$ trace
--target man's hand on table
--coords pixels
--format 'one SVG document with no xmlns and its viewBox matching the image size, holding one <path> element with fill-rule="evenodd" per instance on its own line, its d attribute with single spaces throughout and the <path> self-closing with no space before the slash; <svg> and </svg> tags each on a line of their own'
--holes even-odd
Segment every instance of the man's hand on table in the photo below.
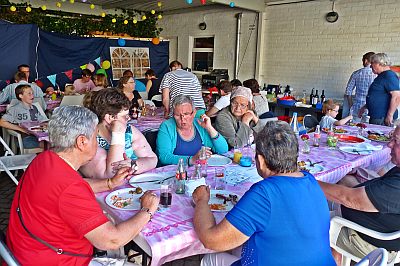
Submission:
<svg viewBox="0 0 400 266">
<path fill-rule="evenodd" d="M 210 190 L 208 186 L 203 185 L 196 188 L 192 195 L 193 199 L 193 200 L 196 206 L 199 202 L 205 202 L 208 204 L 210 197 Z"/>
<path fill-rule="evenodd" d="M 148 208 L 151 213 L 155 213 L 158 208 L 159 202 L 159 197 L 154 193 L 150 191 L 146 191 L 140 198 L 141 208 Z"/>
</svg>

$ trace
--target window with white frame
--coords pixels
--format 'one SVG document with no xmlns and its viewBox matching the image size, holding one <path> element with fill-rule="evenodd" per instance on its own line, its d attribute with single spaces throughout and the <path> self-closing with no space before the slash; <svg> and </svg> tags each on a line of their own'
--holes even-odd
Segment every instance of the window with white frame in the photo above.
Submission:
<svg viewBox="0 0 400 266">
<path fill-rule="evenodd" d="M 197 72 L 211 72 L 213 69 L 214 44 L 214 37 L 194 37 L 193 39 L 192 56 L 192 71 Z"/>
</svg>

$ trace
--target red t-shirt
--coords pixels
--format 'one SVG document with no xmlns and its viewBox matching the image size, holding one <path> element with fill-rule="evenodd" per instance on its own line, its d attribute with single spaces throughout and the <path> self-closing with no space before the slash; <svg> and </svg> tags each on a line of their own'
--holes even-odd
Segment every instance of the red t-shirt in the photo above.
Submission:
<svg viewBox="0 0 400 266">
<path fill-rule="evenodd" d="M 87 265 L 91 258 L 60 255 L 28 235 L 21 224 L 16 211 L 19 191 L 23 185 L 20 197 L 20 207 L 24 224 L 32 233 L 55 247 L 71 252 L 91 255 L 93 251 L 93 245 L 83 236 L 108 221 L 95 199 L 94 193 L 88 183 L 83 180 L 81 176 L 56 154 L 49 150 L 38 155 L 31 163 L 23 176 L 24 182 L 20 181 L 16 191 L 10 212 L 10 218 L 7 236 L 7 244 L 13 253 L 22 265 Z"/>
</svg>

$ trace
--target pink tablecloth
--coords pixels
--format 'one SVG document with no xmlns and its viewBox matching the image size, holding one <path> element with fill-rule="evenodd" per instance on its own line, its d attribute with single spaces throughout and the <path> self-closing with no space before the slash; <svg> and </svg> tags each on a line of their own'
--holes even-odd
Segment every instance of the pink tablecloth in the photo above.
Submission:
<svg viewBox="0 0 400 266">
<path fill-rule="evenodd" d="M 29 131 L 29 133 L 37 138 L 39 142 L 42 141 L 50 142 L 49 141 L 49 134 L 47 130 L 43 131 L 33 131 L 32 132 L 31 127 L 39 126 L 40 124 L 40 122 L 34 121 L 36 122 L 31 121 L 33 122 L 26 122 L 20 123 L 20 126 L 28 131 Z"/>
<path fill-rule="evenodd" d="M 162 122 L 165 120 L 164 115 L 164 109 L 162 108 L 156 108 L 154 117 L 152 114 L 152 110 L 148 110 L 146 116 L 142 116 L 140 117 L 136 120 L 130 120 L 129 123 L 133 125 L 142 132 L 149 131 L 157 131 L 159 128 Z"/>
</svg>

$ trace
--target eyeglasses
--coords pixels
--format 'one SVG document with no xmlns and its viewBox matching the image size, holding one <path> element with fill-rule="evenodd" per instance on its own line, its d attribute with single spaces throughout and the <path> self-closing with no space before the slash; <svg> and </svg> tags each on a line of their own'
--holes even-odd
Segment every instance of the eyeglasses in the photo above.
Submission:
<svg viewBox="0 0 400 266">
<path fill-rule="evenodd" d="M 193 110 L 192 112 L 189 112 L 181 114 L 175 114 L 175 113 L 173 114 L 175 118 L 179 118 L 183 119 L 187 117 L 192 115 L 193 114 Z"/>
<path fill-rule="evenodd" d="M 232 102 L 231 105 L 235 108 L 239 107 L 241 109 L 246 109 L 248 106 L 248 104 L 241 104 L 236 102 Z"/>
</svg>

